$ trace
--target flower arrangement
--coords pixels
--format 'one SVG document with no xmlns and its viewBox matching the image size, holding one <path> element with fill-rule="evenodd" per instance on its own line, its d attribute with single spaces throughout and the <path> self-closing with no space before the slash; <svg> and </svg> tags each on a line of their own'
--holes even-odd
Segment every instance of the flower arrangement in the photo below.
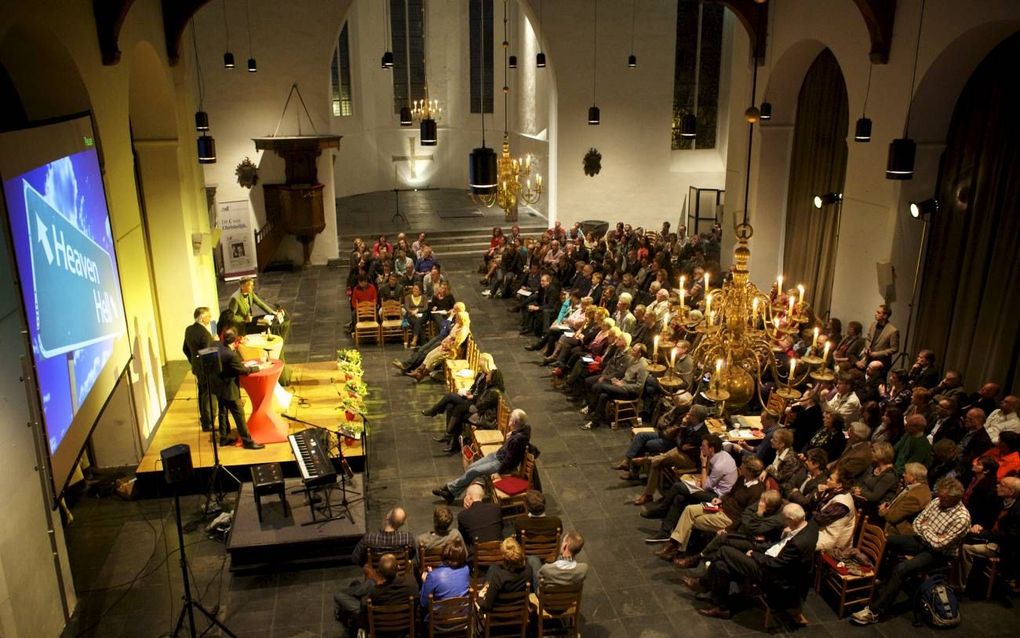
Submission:
<svg viewBox="0 0 1020 638">
<path fill-rule="evenodd" d="M 343 412 L 346 423 L 344 428 L 356 432 L 361 432 L 364 428 L 364 421 L 360 418 L 366 413 L 365 398 L 368 394 L 367 386 L 362 380 L 363 369 L 361 355 L 357 349 L 339 349 L 337 353 L 337 365 L 341 377 L 338 381 L 343 384 L 337 390 L 340 403 L 339 407 Z"/>
</svg>

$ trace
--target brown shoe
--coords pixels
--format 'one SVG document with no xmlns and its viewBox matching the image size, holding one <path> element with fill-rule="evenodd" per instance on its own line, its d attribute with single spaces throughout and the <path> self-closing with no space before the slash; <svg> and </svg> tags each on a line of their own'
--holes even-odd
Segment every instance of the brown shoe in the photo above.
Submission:
<svg viewBox="0 0 1020 638">
<path fill-rule="evenodd" d="M 682 576 L 681 581 L 685 586 L 693 591 L 697 592 L 701 592 L 705 591 L 705 589 L 701 582 L 702 581 L 698 578 L 687 576 Z"/>
<path fill-rule="evenodd" d="M 697 609 L 698 613 L 703 616 L 722 619 L 731 619 L 731 612 L 727 609 L 720 607 L 712 607 L 705 609 Z"/>
<path fill-rule="evenodd" d="M 616 470 L 628 470 L 630 466 L 630 462 L 628 459 L 624 459 L 615 464 L 611 466 L 611 469 Z"/>
<path fill-rule="evenodd" d="M 663 560 L 670 561 L 674 559 L 679 552 L 678 546 L 674 543 L 670 542 L 660 550 L 654 553 L 654 555 Z"/>
<path fill-rule="evenodd" d="M 626 481 L 640 481 L 640 476 L 634 473 L 628 471 L 624 471 L 618 475 L 621 480 Z"/>
<path fill-rule="evenodd" d="M 652 501 L 652 496 L 647 494 L 642 493 L 642 494 L 632 500 L 631 503 L 636 506 L 644 505 Z"/>
<path fill-rule="evenodd" d="M 693 555 L 689 556 L 677 557 L 673 562 L 674 566 L 679 569 L 689 569 L 694 567 L 700 563 L 701 559 L 700 555 Z"/>
</svg>

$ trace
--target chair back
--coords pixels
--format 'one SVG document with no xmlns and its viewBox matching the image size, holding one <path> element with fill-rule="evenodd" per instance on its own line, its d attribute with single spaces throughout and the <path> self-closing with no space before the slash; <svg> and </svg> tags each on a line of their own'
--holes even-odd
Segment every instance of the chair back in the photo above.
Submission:
<svg viewBox="0 0 1020 638">
<path fill-rule="evenodd" d="M 542 531 L 522 529 L 516 534 L 526 556 L 536 556 L 545 563 L 553 562 L 557 559 L 559 552 L 561 529 L 558 527 L 553 530 Z"/>
<path fill-rule="evenodd" d="M 767 411 L 777 416 L 782 421 L 784 420 L 785 410 L 788 404 L 787 400 L 774 391 L 770 393 L 766 406 Z"/>
<path fill-rule="evenodd" d="M 474 611 L 475 607 L 474 602 L 475 593 L 473 588 L 469 588 L 467 596 L 440 600 L 435 600 L 433 594 L 429 594 L 428 613 L 428 637 L 432 638 L 438 635 L 443 637 L 462 636 L 469 638 L 473 637 L 475 624 Z"/>
<path fill-rule="evenodd" d="M 488 638 L 494 634 L 502 636 L 509 635 L 518 635 L 522 638 L 526 638 L 529 618 L 529 599 L 530 583 L 522 591 L 500 593 L 495 604 L 491 610 L 481 612 L 482 626 L 485 638 Z"/>
<path fill-rule="evenodd" d="M 492 565 L 501 564 L 503 559 L 502 555 L 501 546 L 502 541 L 497 540 L 480 542 L 477 538 L 474 541 L 472 560 L 472 573 L 477 576 L 481 576 L 488 567 Z"/>
<path fill-rule="evenodd" d="M 415 600 L 413 596 L 409 596 L 406 602 L 388 605 L 375 605 L 370 596 L 366 601 L 366 612 L 368 628 L 368 635 L 372 637 L 383 637 L 407 636 L 414 638 L 415 634 Z"/>
<path fill-rule="evenodd" d="M 874 572 L 877 573 L 884 553 L 886 542 L 886 537 L 882 528 L 876 525 L 870 524 L 865 516 L 864 519 L 857 545 L 857 549 L 871 560 L 874 567 Z"/>
<path fill-rule="evenodd" d="M 499 430 L 505 437 L 508 433 L 509 429 L 510 415 L 512 410 L 505 396 L 501 396 L 497 411 L 497 426 Z"/>
<path fill-rule="evenodd" d="M 386 300 L 382 302 L 380 313 L 383 320 L 393 320 L 400 321 L 402 317 L 402 307 L 399 301 L 393 300 Z"/>
<path fill-rule="evenodd" d="M 401 546 L 392 548 L 374 548 L 370 547 L 366 549 L 367 561 L 374 569 L 378 569 L 378 563 L 380 558 L 387 553 L 392 553 L 395 557 L 397 561 L 397 578 L 406 577 L 409 572 L 409 568 L 410 562 L 409 558 L 410 552 L 408 546 Z"/>
<path fill-rule="evenodd" d="M 557 620 L 561 626 L 565 626 L 572 630 L 568 635 L 579 635 L 580 613 L 580 608 L 583 586 L 583 582 L 573 585 L 551 585 L 540 579 L 539 590 L 537 600 L 538 636 L 544 636 L 545 620 Z"/>
<path fill-rule="evenodd" d="M 419 543 L 418 548 L 418 554 L 421 570 L 439 567 L 442 563 L 443 544 L 439 544 L 427 549 L 425 543 Z"/>
<path fill-rule="evenodd" d="M 370 301 L 362 301 L 357 303 L 356 308 L 356 321 L 369 321 L 374 322 L 376 321 L 375 308 L 374 302 Z"/>
</svg>

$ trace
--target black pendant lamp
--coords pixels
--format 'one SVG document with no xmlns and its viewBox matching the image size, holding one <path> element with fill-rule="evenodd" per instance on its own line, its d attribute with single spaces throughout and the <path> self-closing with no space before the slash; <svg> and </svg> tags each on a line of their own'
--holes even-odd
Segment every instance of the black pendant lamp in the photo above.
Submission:
<svg viewBox="0 0 1020 638">
<path fill-rule="evenodd" d="M 761 121 L 768 121 L 772 119 L 772 106 L 770 102 L 766 101 L 760 105 L 759 110 L 759 117 Z"/>
<path fill-rule="evenodd" d="M 413 125 L 413 120 L 412 111 L 410 107 L 405 105 L 406 106 L 401 107 L 399 114 L 400 122 L 401 127 L 409 127 Z"/>
<path fill-rule="evenodd" d="M 546 68 L 546 57 L 545 53 L 540 50 L 536 55 L 536 68 Z M 539 0 L 539 19 L 538 23 L 539 31 L 541 31 L 542 21 L 543 1 Z"/>
<path fill-rule="evenodd" d="M 637 64 L 637 58 L 634 52 L 635 21 L 636 17 L 636 0 L 632 0 L 632 17 L 631 40 L 630 54 L 628 56 L 628 60 L 627 64 L 628 68 L 636 68 Z"/>
<path fill-rule="evenodd" d="M 594 126 L 600 125 L 600 110 L 597 105 L 597 101 L 596 97 L 597 93 L 597 28 L 598 22 L 597 15 L 598 0 L 593 0 L 593 96 L 593 104 L 588 110 L 587 124 Z"/>
<path fill-rule="evenodd" d="M 209 164 L 216 163 L 217 158 L 216 155 L 215 141 L 213 137 L 209 135 L 204 134 L 197 139 L 198 160 L 200 164 Z"/>
<path fill-rule="evenodd" d="M 257 72 L 257 63 L 252 51 L 252 36 L 250 10 L 250 6 L 251 0 L 246 0 L 246 21 L 248 40 L 248 47 L 249 57 L 247 60 L 247 70 L 249 73 L 253 73 Z"/>
<path fill-rule="evenodd" d="M 390 43 L 391 40 L 389 31 L 390 27 L 389 4 L 389 0 L 383 1 L 384 9 L 384 47 L 386 47 L 381 58 L 381 68 L 385 70 L 389 70 L 393 68 L 394 64 L 394 55 Z"/>
<path fill-rule="evenodd" d="M 423 146 L 436 146 L 438 139 L 438 129 L 436 121 L 431 117 L 426 117 L 421 120 L 420 127 L 420 144 Z"/>
<path fill-rule="evenodd" d="M 392 51 L 385 51 L 382 57 L 381 62 L 381 68 L 389 70 L 393 68 L 394 64 L 394 55 Z"/>
<path fill-rule="evenodd" d="M 516 55 L 511 53 L 507 59 L 507 64 L 508 68 L 512 69 L 516 69 L 518 65 L 518 59 Z M 511 19 L 510 36 L 508 44 L 509 47 L 509 42 L 513 42 L 513 26 L 514 22 Z"/>
<path fill-rule="evenodd" d="M 907 111 L 903 137 L 892 140 L 889 147 L 886 171 L 886 178 L 894 180 L 909 180 L 913 178 L 916 152 L 916 143 L 908 135 L 911 110 L 908 101 L 908 111 Z M 922 31 L 926 0 L 922 0 L 917 37 L 915 48 L 915 55 L 908 99 L 911 103 L 913 99 L 916 76 L 917 63 Z"/>
<path fill-rule="evenodd" d="M 223 56 L 223 64 L 224 68 L 229 69 L 235 68 L 235 59 L 233 54 L 230 50 L 229 35 L 229 25 L 227 15 L 227 9 L 226 0 L 223 0 L 223 16 L 225 32 L 225 52 Z"/>
<path fill-rule="evenodd" d="M 202 133 L 197 139 L 197 152 L 199 164 L 210 164 L 216 162 L 215 139 L 208 133 L 210 126 L 208 113 L 203 109 L 204 97 L 204 84 L 202 75 L 198 50 L 196 29 L 192 18 L 191 30 L 193 43 L 199 105 L 199 109 L 194 115 L 196 131 Z"/>
<path fill-rule="evenodd" d="M 493 195 L 496 191 L 498 181 L 497 160 L 496 155 L 493 149 L 486 146 L 485 141 L 485 113 L 483 96 L 479 95 L 479 109 L 481 120 L 482 143 L 480 147 L 473 149 L 469 156 L 469 191 L 472 195 L 483 196 Z M 480 38 L 480 59 L 484 59 L 484 38 Z M 479 0 L 482 17 L 481 21 L 484 25 L 484 0 Z M 485 86 L 485 66 L 482 65 L 482 85 Z"/>
<path fill-rule="evenodd" d="M 697 131 L 697 123 L 696 116 L 692 113 L 686 113 L 681 119 L 680 137 L 687 139 L 692 139 L 696 137 Z"/>
<path fill-rule="evenodd" d="M 594 105 L 588 108 L 587 124 L 592 125 L 600 125 L 600 108 Z"/>
<path fill-rule="evenodd" d="M 871 141 L 872 131 L 872 119 L 865 117 L 861 117 L 856 122 L 855 126 L 854 141 L 861 143 L 867 143 Z"/>
<path fill-rule="evenodd" d="M 200 110 L 195 113 L 195 127 L 196 131 L 202 132 L 210 130 L 209 122 L 209 118 L 207 112 Z"/>
</svg>

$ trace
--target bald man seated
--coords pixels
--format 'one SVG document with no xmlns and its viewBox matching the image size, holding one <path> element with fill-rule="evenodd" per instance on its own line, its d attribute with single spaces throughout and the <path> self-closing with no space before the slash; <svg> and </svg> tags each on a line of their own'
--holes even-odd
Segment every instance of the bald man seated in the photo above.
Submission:
<svg viewBox="0 0 1020 638">
<path fill-rule="evenodd" d="M 457 518 L 459 531 L 465 540 L 470 552 L 473 552 L 473 545 L 478 542 L 502 540 L 503 534 L 502 512 L 499 506 L 485 499 L 485 492 L 482 485 L 478 483 L 471 483 L 466 490 L 463 502 L 464 510 L 460 512 Z"/>
</svg>

